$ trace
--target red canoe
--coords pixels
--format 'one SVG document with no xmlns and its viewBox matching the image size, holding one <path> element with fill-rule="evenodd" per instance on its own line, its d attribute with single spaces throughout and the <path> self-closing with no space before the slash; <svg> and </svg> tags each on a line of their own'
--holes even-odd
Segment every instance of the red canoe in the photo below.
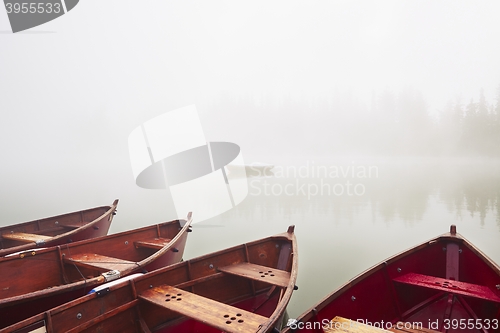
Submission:
<svg viewBox="0 0 500 333">
<path fill-rule="evenodd" d="M 50 248 L 30 250 L 0 258 L 0 327 L 4 327 L 84 295 L 98 285 L 133 273 L 150 271 L 181 261 L 183 254 L 191 221 L 191 213 L 186 220 L 177 220 L 83 241 L 72 243 Z"/>
<path fill-rule="evenodd" d="M 297 272 L 297 246 L 292 227 L 285 233 L 237 246 L 166 267 L 114 285 L 102 286 L 95 292 L 25 320 L 0 331 L 1 333 L 14 332 L 49 332 L 54 333 L 71 332 L 170 333 L 209 332 L 275 332 L 280 324 L 289 300 L 295 287 Z"/>
<path fill-rule="evenodd" d="M 290 320 L 283 333 L 302 332 L 381 332 L 380 327 L 393 332 L 476 332 L 488 333 L 500 331 L 500 267 L 455 231 L 456 227 L 452 226 L 450 232 L 390 258 L 366 271 L 332 293 L 295 320 Z"/>
<path fill-rule="evenodd" d="M 107 235 L 113 217 L 116 213 L 116 208 L 119 200 L 115 200 L 111 206 L 103 206 L 42 219 L 8 226 L 0 227 L 0 257 L 5 255 L 38 247 L 49 247 L 63 244 Z"/>
</svg>

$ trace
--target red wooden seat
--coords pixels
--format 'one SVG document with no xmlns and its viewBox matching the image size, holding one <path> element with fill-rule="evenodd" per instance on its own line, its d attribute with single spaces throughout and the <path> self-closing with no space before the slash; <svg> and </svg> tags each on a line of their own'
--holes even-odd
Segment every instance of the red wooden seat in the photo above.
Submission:
<svg viewBox="0 0 500 333">
<path fill-rule="evenodd" d="M 500 304 L 500 297 L 491 289 L 489 287 L 475 284 L 452 280 L 436 277 L 413 273 L 409 273 L 393 279 L 394 282 L 423 287 L 437 290 L 470 297 L 492 301 Z"/>
</svg>

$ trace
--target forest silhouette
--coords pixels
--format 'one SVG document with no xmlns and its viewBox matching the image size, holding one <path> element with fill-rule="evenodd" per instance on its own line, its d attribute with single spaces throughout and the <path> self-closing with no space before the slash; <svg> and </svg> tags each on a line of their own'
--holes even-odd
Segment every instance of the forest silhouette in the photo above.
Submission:
<svg viewBox="0 0 500 333">
<path fill-rule="evenodd" d="M 482 89 L 478 89 L 478 97 L 458 97 L 449 101 L 445 107 L 437 112 L 430 112 L 430 108 L 421 92 L 412 88 L 405 88 L 398 92 L 387 90 L 378 93 L 372 92 L 371 103 L 361 102 L 354 94 L 347 92 L 325 92 L 320 96 L 308 99 L 290 95 L 279 97 L 270 94 L 241 96 L 223 96 L 208 107 L 206 123 L 219 122 L 221 118 L 234 130 L 233 134 L 240 142 L 251 141 L 251 145 L 267 148 L 272 142 L 273 155 L 350 155 L 413 156 L 475 156 L 500 157 L 500 85 L 493 101 L 487 100 Z"/>
<path fill-rule="evenodd" d="M 396 93 L 386 90 L 378 94 L 373 93 L 370 106 L 361 102 L 351 93 L 334 93 L 308 100 L 290 95 L 278 99 L 276 95 L 248 96 L 225 96 L 211 105 L 205 114 L 211 116 L 204 119 L 206 123 L 224 121 L 229 129 L 223 135 L 231 134 L 234 141 L 255 149 L 264 156 L 271 156 L 270 163 L 282 156 L 303 156 L 302 164 L 312 157 L 328 156 L 337 164 L 345 163 L 345 156 L 371 156 L 376 161 L 394 161 L 378 165 L 381 178 L 362 180 L 366 186 L 366 194 L 357 198 L 342 196 L 329 196 L 330 201 L 327 205 L 318 197 L 310 199 L 293 196 L 270 196 L 250 197 L 246 200 L 264 208 L 266 214 L 277 215 L 267 204 L 258 202 L 278 201 L 285 214 L 296 214 L 297 204 L 310 206 L 312 211 L 333 210 L 334 215 L 350 214 L 357 205 L 366 205 L 369 201 L 384 219 L 390 221 L 399 218 L 408 221 L 419 221 L 427 210 L 431 196 L 435 196 L 460 219 L 466 215 L 478 217 L 480 224 L 484 224 L 487 214 L 495 216 L 496 224 L 500 227 L 500 95 L 500 85 L 493 100 L 487 100 L 482 89 L 478 89 L 478 97 L 452 99 L 440 112 L 431 113 L 423 95 L 418 90 L 409 88 Z M 287 183 L 289 179 L 275 179 L 268 182 Z"/>
</svg>

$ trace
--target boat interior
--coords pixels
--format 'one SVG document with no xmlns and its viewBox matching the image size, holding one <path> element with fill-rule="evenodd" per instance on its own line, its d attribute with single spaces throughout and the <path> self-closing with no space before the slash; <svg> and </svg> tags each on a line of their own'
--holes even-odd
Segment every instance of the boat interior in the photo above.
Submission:
<svg viewBox="0 0 500 333">
<path fill-rule="evenodd" d="M 33 324 L 39 323 L 41 318 L 53 332 L 108 332 L 112 331 L 127 332 L 256 332 L 264 324 L 272 320 L 278 322 L 281 318 L 276 315 L 283 312 L 294 288 L 296 275 L 296 259 L 292 241 L 284 237 L 275 236 L 266 239 L 242 245 L 163 268 L 113 287 L 106 287 L 90 295 L 54 309 L 42 315 Z M 77 320 L 78 312 L 84 316 Z"/>
<path fill-rule="evenodd" d="M 100 238 L 44 249 L 34 249 L 12 254 L 0 259 L 0 267 L 3 277 L 0 283 L 0 300 L 54 287 L 92 279 L 111 271 L 127 272 L 143 266 L 142 260 L 148 260 L 157 252 L 165 247 L 179 232 L 182 228 L 178 220 L 157 225 L 138 229 L 128 232 L 110 235 L 105 238 Z M 179 251 L 175 248 L 171 248 L 172 252 Z M 19 270 L 23 270 L 23 274 L 19 274 Z"/>
<path fill-rule="evenodd" d="M 500 332 L 500 272 L 497 266 L 476 248 L 456 233 L 453 225 L 451 232 L 393 257 L 363 273 L 326 298 L 303 319 L 311 324 L 323 322 L 328 323 L 337 316 L 357 322 L 366 323 L 373 327 L 391 328 L 396 326 L 398 322 L 430 332 L 434 331 L 451 333 L 458 332 Z M 323 326 L 312 329 L 304 329 L 299 332 L 324 332 Z"/>
<path fill-rule="evenodd" d="M 40 241 L 47 240 L 54 236 L 62 234 L 81 227 L 90 222 L 100 217 L 108 211 L 110 207 L 105 206 L 87 210 L 41 219 L 0 228 L 0 249 L 4 249 L 27 243 L 35 243 Z"/>
</svg>

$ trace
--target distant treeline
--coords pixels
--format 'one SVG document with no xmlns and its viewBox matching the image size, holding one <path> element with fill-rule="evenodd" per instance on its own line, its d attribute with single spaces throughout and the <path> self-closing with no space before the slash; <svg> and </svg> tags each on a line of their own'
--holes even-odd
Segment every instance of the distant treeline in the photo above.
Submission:
<svg viewBox="0 0 500 333">
<path fill-rule="evenodd" d="M 396 94 L 388 91 L 372 95 L 371 106 L 361 102 L 354 96 L 348 93 L 327 94 L 313 100 L 290 96 L 279 99 L 272 95 L 240 97 L 227 96 L 209 106 L 206 121 L 210 123 L 219 122 L 223 119 L 228 131 L 239 142 L 270 148 L 282 154 L 295 154 L 299 152 L 314 154 L 353 154 L 402 155 L 467 155 L 500 156 L 500 86 L 494 101 L 487 101 L 481 89 L 478 98 L 470 98 L 465 102 L 461 100 L 451 101 L 438 115 L 430 113 L 424 97 L 418 90 L 407 89 Z"/>
<path fill-rule="evenodd" d="M 271 177 L 267 178 L 249 178 L 249 194 L 243 204 L 253 209 L 233 209 L 231 214 L 241 214 L 236 218 L 232 217 L 229 221 L 278 221 L 284 218 L 301 218 L 305 221 L 319 219 L 327 215 L 330 224 L 345 219 L 355 223 L 362 223 L 363 219 L 358 214 L 370 207 L 373 221 L 379 216 L 387 223 L 403 220 L 413 223 L 427 219 L 443 218 L 465 222 L 473 220 L 484 226 L 493 223 L 500 229 L 500 163 L 494 161 L 490 163 L 476 162 L 470 159 L 451 160 L 447 162 L 439 159 L 414 159 L 415 163 L 381 163 L 378 167 L 380 174 L 372 178 L 324 178 L 320 180 L 330 184 L 344 184 L 347 179 L 353 184 L 362 184 L 366 190 L 362 195 L 349 195 L 346 190 L 340 195 L 328 191 L 328 187 L 320 193 L 307 192 L 307 185 L 304 193 L 297 191 L 299 184 L 319 184 L 319 178 L 301 178 L 290 173 L 290 178 Z M 266 191 L 263 184 L 269 184 L 268 188 L 275 189 L 286 189 L 288 194 L 273 194 L 275 190 Z M 260 186 L 261 191 L 254 190 Z"/>
<path fill-rule="evenodd" d="M 499 89 L 495 103 L 487 101 L 482 90 L 478 101 L 477 102 L 472 99 L 466 104 L 462 104 L 458 101 L 449 103 L 446 109 L 442 112 L 442 116 L 438 124 L 437 129 L 441 134 L 440 141 L 445 142 L 449 139 L 448 146 L 444 148 L 452 153 L 458 153 L 488 155 L 500 156 L 500 87 Z"/>
</svg>

